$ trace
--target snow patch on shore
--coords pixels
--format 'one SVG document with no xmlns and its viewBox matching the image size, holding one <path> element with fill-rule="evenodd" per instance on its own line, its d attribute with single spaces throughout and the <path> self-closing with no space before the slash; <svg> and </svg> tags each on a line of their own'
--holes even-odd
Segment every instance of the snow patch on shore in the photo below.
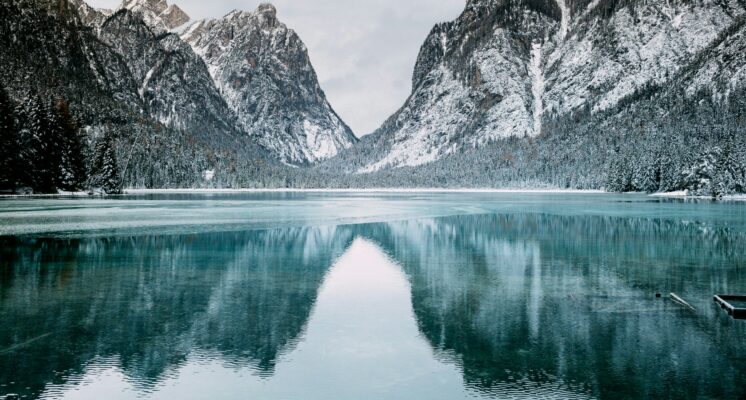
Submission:
<svg viewBox="0 0 746 400">
<path fill-rule="evenodd" d="M 656 193 L 649 195 L 652 197 L 673 198 L 689 197 L 686 191 L 675 191 L 673 192 Z"/>
<path fill-rule="evenodd" d="M 686 191 L 675 191 L 673 192 L 655 193 L 650 195 L 651 197 L 666 198 L 693 199 L 698 199 L 713 200 L 713 198 L 709 196 L 697 196 L 691 195 Z M 738 194 L 736 195 L 730 195 L 724 196 L 717 200 L 726 201 L 746 201 L 746 194 Z"/>
</svg>

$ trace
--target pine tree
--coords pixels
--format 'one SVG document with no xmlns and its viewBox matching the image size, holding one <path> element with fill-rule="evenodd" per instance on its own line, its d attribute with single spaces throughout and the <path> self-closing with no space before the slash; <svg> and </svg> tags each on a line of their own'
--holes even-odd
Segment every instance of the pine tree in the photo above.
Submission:
<svg viewBox="0 0 746 400">
<path fill-rule="evenodd" d="M 78 127 L 71 116 L 68 106 L 63 100 L 59 100 L 56 105 L 54 123 L 56 127 L 55 131 L 60 134 L 58 141 L 60 145 L 59 151 L 60 161 L 57 177 L 57 187 L 63 190 L 70 191 L 76 191 L 82 188 L 86 180 L 86 174 L 84 156 L 84 148 L 82 139 L 79 133 Z"/>
<path fill-rule="evenodd" d="M 737 154 L 735 150 L 735 145 L 732 138 L 727 138 L 724 142 L 723 148 L 716 162 L 712 179 L 710 192 L 713 197 L 720 197 L 731 194 L 738 193 L 743 191 L 742 183 L 743 167 L 738 160 Z"/>
<path fill-rule="evenodd" d="M 0 190 L 13 190 L 19 185 L 19 150 L 20 149 L 19 136 L 15 119 L 14 106 L 4 87 L 0 87 Z"/>
<path fill-rule="evenodd" d="M 113 139 L 112 134 L 107 134 L 98 140 L 95 146 L 93 160 L 89 174 L 89 186 L 96 190 L 100 190 L 107 194 L 116 194 L 121 192 L 122 183 L 119 174 Z"/>
<path fill-rule="evenodd" d="M 627 159 L 618 148 L 611 156 L 611 159 L 607 168 L 607 175 L 606 190 L 613 192 L 627 192 L 633 190 L 632 181 L 634 175 Z"/>
<path fill-rule="evenodd" d="M 705 149 L 695 162 L 693 166 L 684 172 L 684 179 L 687 189 L 694 194 L 704 196 L 712 196 L 716 198 L 717 194 L 713 187 L 713 179 L 716 174 L 716 167 L 722 151 L 718 146 Z"/>
<path fill-rule="evenodd" d="M 636 191 L 642 191 L 650 193 L 655 192 L 659 190 L 660 174 L 656 167 L 653 157 L 649 154 L 645 154 L 639 157 L 633 168 L 632 189 Z"/>
<path fill-rule="evenodd" d="M 39 95 L 28 96 L 22 107 L 24 115 L 23 120 L 23 128 L 21 132 L 21 165 L 24 175 L 22 180 L 24 184 L 31 186 L 35 192 L 46 193 L 54 193 L 57 188 L 57 179 L 60 161 L 59 151 L 61 134 L 59 128 L 55 127 L 52 121 L 52 111 L 45 104 Z"/>
</svg>

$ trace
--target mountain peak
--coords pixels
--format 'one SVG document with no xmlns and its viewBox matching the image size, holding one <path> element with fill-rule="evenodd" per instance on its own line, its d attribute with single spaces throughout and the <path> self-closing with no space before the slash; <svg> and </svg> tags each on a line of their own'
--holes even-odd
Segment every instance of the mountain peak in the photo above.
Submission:
<svg viewBox="0 0 746 400">
<path fill-rule="evenodd" d="M 256 12 L 258 13 L 256 14 L 261 14 L 273 19 L 275 19 L 277 15 L 277 11 L 275 6 L 270 3 L 261 3 L 257 8 Z"/>
<path fill-rule="evenodd" d="M 167 0 L 124 0 L 120 8 L 129 10 L 141 14 L 143 18 L 148 25 L 166 30 L 172 30 L 189 22 L 190 18 L 183 10 L 176 5 L 169 5 Z"/>
<path fill-rule="evenodd" d="M 320 86 L 304 45 L 296 33 L 278 20 L 276 7 L 268 3 L 262 3 L 253 11 L 234 10 L 222 18 L 195 23 L 180 36 L 202 57 L 208 66 L 214 81 L 237 116 L 241 127 L 255 137 L 276 158 L 290 165 L 305 165 L 332 157 L 356 142 L 354 134 L 333 110 Z"/>
<path fill-rule="evenodd" d="M 176 5 L 171 5 L 161 13 L 160 18 L 165 22 L 166 26 L 172 29 L 181 26 L 190 21 L 190 17 L 180 8 Z"/>
<path fill-rule="evenodd" d="M 124 0 L 120 8 L 125 8 L 134 11 L 147 10 L 159 14 L 166 10 L 168 4 L 166 0 Z"/>
</svg>

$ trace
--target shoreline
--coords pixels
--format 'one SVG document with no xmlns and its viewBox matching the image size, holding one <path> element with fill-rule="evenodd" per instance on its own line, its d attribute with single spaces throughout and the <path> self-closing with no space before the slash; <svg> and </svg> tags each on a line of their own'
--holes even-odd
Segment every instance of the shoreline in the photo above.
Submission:
<svg viewBox="0 0 746 400">
<path fill-rule="evenodd" d="M 653 193 L 648 196 L 658 198 L 681 199 L 691 199 L 706 200 L 729 201 L 746 201 L 746 194 L 728 195 L 724 196 L 719 199 L 714 199 L 708 196 L 697 196 L 688 194 L 686 191 L 677 191 L 673 192 Z"/>
<path fill-rule="evenodd" d="M 122 194 L 113 195 L 91 194 L 87 192 L 62 192 L 55 194 L 0 194 L 0 199 L 5 198 L 76 198 L 121 197 L 155 194 L 206 194 L 275 193 L 402 193 L 431 193 L 435 194 L 442 193 L 493 193 L 498 194 L 502 193 L 529 194 L 602 194 L 609 193 L 602 190 L 562 189 L 513 189 L 509 188 L 491 189 L 486 188 L 478 189 L 461 188 L 457 189 L 439 188 L 378 188 L 356 189 L 304 189 L 298 188 L 234 189 L 125 189 Z"/>
<path fill-rule="evenodd" d="M 585 189 L 523 188 L 369 188 L 359 189 L 347 188 L 343 189 L 331 188 L 326 189 L 318 188 L 311 189 L 305 188 L 273 188 L 223 189 L 192 188 L 188 189 L 125 189 L 122 194 L 113 195 L 90 194 L 86 192 L 62 192 L 55 194 L 0 194 L 0 199 L 17 198 L 83 198 L 122 197 L 157 194 L 238 194 L 245 193 L 249 194 L 276 193 L 358 193 L 405 194 L 409 193 L 438 194 L 461 193 L 470 194 L 552 194 L 614 194 L 603 190 Z M 707 196 L 693 196 L 684 191 L 676 191 L 674 192 L 654 193 L 650 194 L 640 193 L 633 193 L 655 198 L 682 199 L 715 200 Z M 746 201 L 746 194 L 724 196 L 718 201 Z"/>
<path fill-rule="evenodd" d="M 599 190 L 555 189 L 470 189 L 464 188 L 460 189 L 434 188 L 380 188 L 358 189 L 311 189 L 289 188 L 283 188 L 279 189 L 129 189 L 125 190 L 123 195 L 158 194 L 187 194 L 194 193 L 198 194 L 223 193 L 329 193 L 534 193 L 549 194 L 553 193 L 566 194 L 601 194 L 606 192 Z"/>
</svg>

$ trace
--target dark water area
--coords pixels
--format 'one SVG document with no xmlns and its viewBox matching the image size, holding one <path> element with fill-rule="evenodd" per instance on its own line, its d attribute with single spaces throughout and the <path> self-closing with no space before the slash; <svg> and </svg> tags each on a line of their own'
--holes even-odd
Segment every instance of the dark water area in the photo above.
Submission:
<svg viewBox="0 0 746 400">
<path fill-rule="evenodd" d="M 242 194 L 203 198 L 198 195 L 133 197 L 101 200 L 0 200 L 0 322 L 0 394 L 16 393 L 25 398 L 192 398 L 355 399 L 554 398 L 741 398 L 746 395 L 746 321 L 733 320 L 711 300 L 714 294 L 746 294 L 746 204 L 660 200 L 640 196 L 531 194 L 277 195 Z M 668 298 L 674 292 L 693 306 L 693 310 Z"/>
</svg>

